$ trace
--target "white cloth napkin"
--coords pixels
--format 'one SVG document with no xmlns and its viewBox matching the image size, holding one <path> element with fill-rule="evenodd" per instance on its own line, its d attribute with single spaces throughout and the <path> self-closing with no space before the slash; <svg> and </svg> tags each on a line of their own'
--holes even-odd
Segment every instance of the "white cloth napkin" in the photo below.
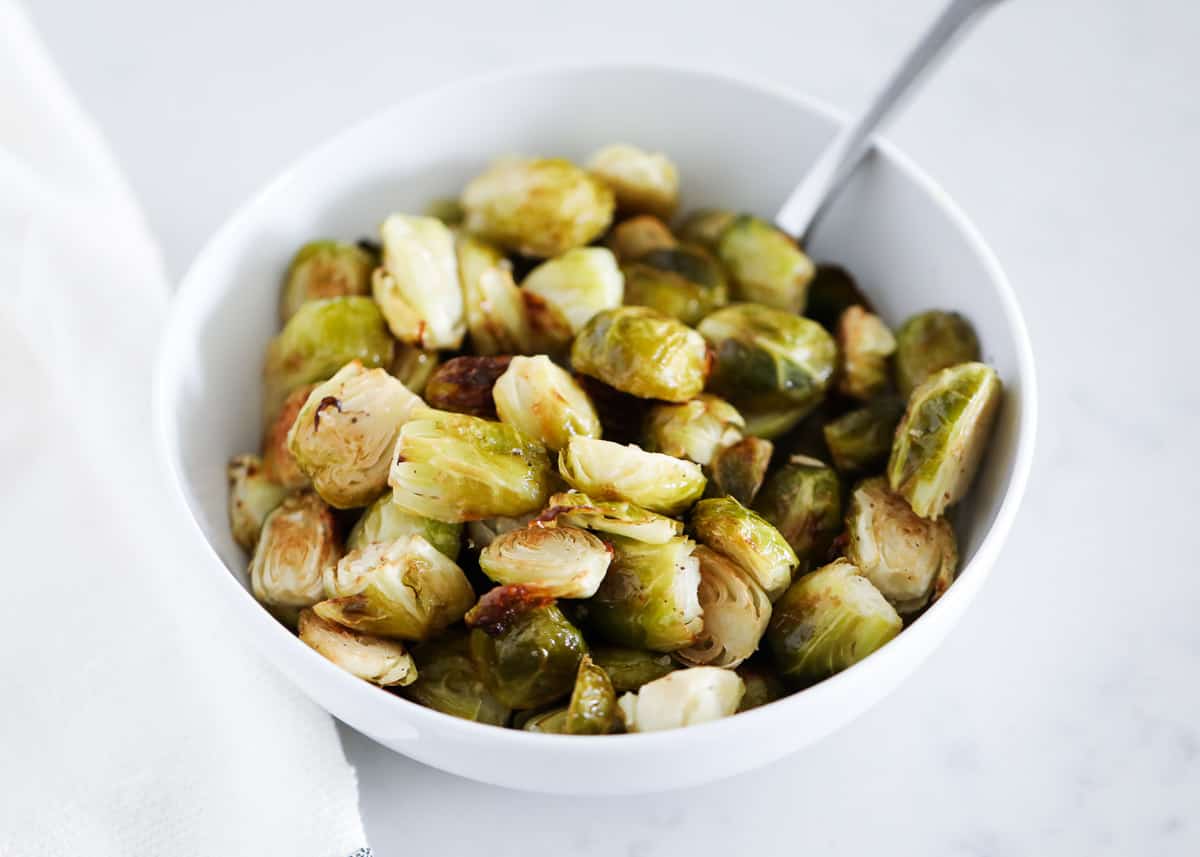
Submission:
<svg viewBox="0 0 1200 857">
<path fill-rule="evenodd" d="M 9 0 L 0 3 L 0 476 L 0 856 L 15 857 L 135 855 L 271 855 L 339 857 L 366 853 L 353 769 L 346 762 L 332 721 L 242 645 L 189 567 L 198 561 L 174 535 L 176 525 L 160 516 L 165 487 L 153 456 L 149 414 L 150 376 L 168 289 L 161 260 L 142 217 L 96 130 L 81 112 L 51 65 L 26 16 Z"/>
</svg>

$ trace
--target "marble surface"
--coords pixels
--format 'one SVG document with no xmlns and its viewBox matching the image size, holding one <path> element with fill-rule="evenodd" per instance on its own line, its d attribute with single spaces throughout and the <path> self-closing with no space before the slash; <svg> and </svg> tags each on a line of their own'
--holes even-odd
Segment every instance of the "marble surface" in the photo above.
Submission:
<svg viewBox="0 0 1200 857">
<path fill-rule="evenodd" d="M 419 766 L 343 729 L 347 754 L 358 767 L 367 826 L 378 854 L 485 851 L 493 857 L 547 853 L 655 855 L 711 853 L 1069 854 L 1200 853 L 1200 568 L 1194 550 L 1200 421 L 1195 329 L 1200 293 L 1194 282 L 1198 223 L 1200 11 L 1183 1 L 1025 0 L 1005 4 L 961 48 L 890 134 L 961 203 L 998 252 L 1023 302 L 1039 361 L 1043 418 L 1034 477 L 1022 514 L 995 573 L 965 621 L 915 676 L 882 704 L 820 745 L 765 769 L 701 789 L 633 799 L 550 799 L 484 787 Z M 177 274 L 231 207 L 294 156 L 375 107 L 444 80 L 519 62 L 593 58 L 658 59 L 739 71 L 783 82 L 843 106 L 858 105 L 938 2 L 679 3 L 607 2 L 585 15 L 576 3 L 284 3 L 29 0 L 36 20 L 72 84 L 110 137 Z"/>
</svg>

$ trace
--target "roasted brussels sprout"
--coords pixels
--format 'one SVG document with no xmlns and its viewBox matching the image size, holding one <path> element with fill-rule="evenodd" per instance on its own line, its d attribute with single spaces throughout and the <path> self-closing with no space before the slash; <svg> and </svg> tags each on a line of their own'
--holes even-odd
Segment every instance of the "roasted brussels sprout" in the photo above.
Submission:
<svg viewBox="0 0 1200 857">
<path fill-rule="evenodd" d="M 676 671 L 645 685 L 636 693 L 626 693 L 619 700 L 626 730 L 630 732 L 649 732 L 695 725 L 732 715 L 737 711 L 745 690 L 742 680 L 735 671 L 714 667 L 700 666 Z"/>
<path fill-rule="evenodd" d="M 325 573 L 337 563 L 341 551 L 331 510 L 314 494 L 306 492 L 285 498 L 267 517 L 263 525 L 250 565 L 249 574 L 252 592 L 257 600 L 271 608 L 279 608 L 279 615 L 286 620 L 295 618 L 294 611 L 317 603 L 324 596 L 323 581 Z"/>
<path fill-rule="evenodd" d="M 514 728 L 518 728 L 524 731 L 547 734 L 566 734 L 568 711 L 564 706 L 545 711 L 537 712 L 523 712 L 514 718 Z"/>
<path fill-rule="evenodd" d="M 792 456 L 788 463 L 771 474 L 754 504 L 754 509 L 776 528 L 796 553 L 802 571 L 821 565 L 826 559 L 830 546 L 842 529 L 841 485 L 836 472 L 818 460 L 803 456 Z"/>
<path fill-rule="evenodd" d="M 730 668 L 736 667 L 755 652 L 770 619 L 771 603 L 766 594 L 751 575 L 736 562 L 703 545 L 696 548 L 694 554 L 699 561 L 700 581 L 698 595 L 703 615 L 703 629 L 695 643 L 675 654 L 685 663 L 691 665 L 707 665 Z"/>
<path fill-rule="evenodd" d="M 677 515 L 691 506 L 703 493 L 706 481 L 699 465 L 667 455 L 647 452 L 634 445 L 623 446 L 610 442 L 576 435 L 559 454 L 559 470 L 564 479 L 574 488 L 600 500 L 624 500 L 665 515 Z"/>
<path fill-rule="evenodd" d="M 386 491 L 390 458 L 400 427 L 423 402 L 382 369 L 365 369 L 359 361 L 351 361 L 326 382 L 317 386 L 306 401 L 288 434 L 288 446 L 298 465 L 311 479 L 318 494 L 334 508 L 351 508 L 366 505 Z"/>
<path fill-rule="evenodd" d="M 781 680 L 772 672 L 759 666 L 752 666 L 748 664 L 743 664 L 737 668 L 737 673 L 742 679 L 745 687 L 745 691 L 738 709 L 738 713 L 756 708 L 777 700 L 786 695 L 786 689 Z"/>
<path fill-rule="evenodd" d="M 316 604 L 313 610 L 322 618 L 364 633 L 409 640 L 429 640 L 464 616 L 475 600 L 474 591 L 461 569 L 420 535 L 412 534 L 389 542 L 369 544 L 350 552 L 324 574 L 324 588 L 327 599 Z"/>
<path fill-rule="evenodd" d="M 567 319 L 573 333 L 577 333 L 596 313 L 621 306 L 624 292 L 624 278 L 611 251 L 602 247 L 580 247 L 568 251 L 537 266 L 524 279 L 521 289 L 540 297 Z"/>
<path fill-rule="evenodd" d="M 772 524 L 731 497 L 702 499 L 693 510 L 690 521 L 691 529 L 698 540 L 711 549 L 731 559 L 753 578 L 772 601 L 776 600 L 791 583 L 792 575 L 799 563 L 797 556 L 785 538 Z"/>
<path fill-rule="evenodd" d="M 752 505 L 766 476 L 774 448 L 770 441 L 756 437 L 747 437 L 736 443 L 718 450 L 710 463 L 711 481 L 719 492 L 730 496 L 746 507 Z"/>
<path fill-rule="evenodd" d="M 690 325 L 695 324 L 712 311 L 728 303 L 728 289 L 724 273 L 719 263 L 699 247 L 678 246 L 671 248 L 651 250 L 632 262 L 627 263 L 622 267 L 625 277 L 625 303 L 649 307 Z"/>
<path fill-rule="evenodd" d="M 306 384 L 294 390 L 285 398 L 276 415 L 270 422 L 264 435 L 263 446 L 263 468 L 266 475 L 272 480 L 287 488 L 296 489 L 310 486 L 310 479 L 299 466 L 288 446 L 288 435 L 315 384 Z"/>
<path fill-rule="evenodd" d="M 714 350 L 715 358 L 709 383 L 710 390 L 733 403 L 749 422 L 752 414 L 773 411 L 793 415 L 792 424 L 821 402 L 834 372 L 837 346 L 827 332 L 813 321 L 779 310 L 756 304 L 735 304 L 716 311 L 698 325 L 699 332 Z M 775 424 L 770 436 L 781 434 L 788 427 Z"/>
<path fill-rule="evenodd" d="M 816 321 L 829 331 L 834 332 L 844 311 L 855 304 L 869 312 L 873 310 L 871 304 L 859 288 L 850 273 L 838 266 L 821 264 L 817 267 L 816 274 L 809 284 L 805 315 Z"/>
<path fill-rule="evenodd" d="M 637 214 L 650 214 L 665 220 L 671 217 L 678 203 L 679 185 L 678 172 L 674 164 L 662 153 L 651 153 L 629 144 L 612 144 L 596 152 L 587 163 L 589 172 L 611 188 L 615 194 L 617 207 L 622 213 Z"/>
<path fill-rule="evenodd" d="M 892 396 L 881 396 L 863 407 L 846 413 L 822 426 L 824 440 L 835 467 L 842 473 L 851 473 L 873 469 L 885 463 L 891 450 L 896 428 L 905 410 L 904 401 Z"/>
<path fill-rule="evenodd" d="M 424 398 L 429 407 L 494 420 L 497 416 L 493 396 L 493 389 L 497 381 L 506 371 L 512 358 L 507 356 L 459 356 L 451 359 L 444 363 L 434 372 L 427 385 Z"/>
<path fill-rule="evenodd" d="M 481 550 L 489 545 L 498 537 L 512 531 L 526 527 L 538 517 L 538 513 L 528 513 L 517 517 L 496 517 L 471 521 L 466 524 L 466 529 L 468 537 L 468 547 L 475 550 Z"/>
<path fill-rule="evenodd" d="M 572 491 L 553 495 L 549 500 L 546 509 L 536 518 L 538 526 L 549 527 L 566 525 L 624 537 L 653 544 L 663 544 L 683 533 L 683 525 L 679 521 L 647 510 L 623 501 L 595 501 L 583 493 Z"/>
<path fill-rule="evenodd" d="M 759 407 L 742 405 L 742 411 L 746 424 L 745 431 L 747 435 L 764 439 L 780 439 L 801 424 L 812 412 L 811 406 L 799 407 Z"/>
<path fill-rule="evenodd" d="M 793 313 L 801 312 L 805 306 L 807 287 L 815 272 L 814 265 L 791 238 L 769 223 L 753 216 L 740 215 L 721 232 L 716 252 L 730 274 L 733 295 L 736 300 L 756 303 Z"/>
<path fill-rule="evenodd" d="M 1001 385 L 995 370 L 983 363 L 964 363 L 941 371 L 928 378 L 911 393 L 906 411 L 897 429 L 888 467 L 889 486 L 905 498 L 914 511 L 923 518 L 938 519 L 945 510 L 963 497 L 973 479 L 989 437 L 1001 397 Z"/>
<path fill-rule="evenodd" d="M 493 694 L 507 706 L 517 710 L 540 708 L 566 697 L 572 690 L 581 659 L 587 652 L 587 645 L 578 629 L 570 623 L 556 605 L 548 604 L 508 614 L 503 622 L 475 628 L 471 633 L 470 648 L 473 663 Z"/>
<path fill-rule="evenodd" d="M 498 249 L 472 236 L 460 234 L 456 243 L 459 268 L 466 308 L 466 322 L 470 333 L 472 349 L 478 354 L 487 355 L 508 354 L 565 353 L 574 333 L 567 319 L 540 296 L 517 286 L 513 279 L 512 266 Z"/>
<path fill-rule="evenodd" d="M 398 345 L 389 372 L 416 395 L 422 395 L 429 379 L 438 367 L 440 360 L 438 352 L 407 345 Z"/>
<path fill-rule="evenodd" d="M 980 346 L 973 327 L 967 319 L 957 313 L 930 311 L 913 316 L 906 320 L 896 332 L 895 369 L 895 381 L 902 395 L 907 396 L 927 378 L 939 371 L 962 363 L 979 361 L 980 357 Z"/>
<path fill-rule="evenodd" d="M 378 261 L 373 254 L 354 244 L 331 240 L 319 240 L 306 243 L 294 256 L 286 275 L 280 305 L 281 320 L 285 323 L 308 301 L 330 298 L 369 295 L 371 290 L 371 274 Z"/>
<path fill-rule="evenodd" d="M 576 381 L 564 370 L 544 355 L 532 357 L 516 356 L 496 382 L 493 391 L 495 409 L 502 421 L 512 426 L 526 436 L 540 441 L 550 450 L 556 452 L 566 446 L 572 436 L 599 437 L 602 429 L 597 413 L 591 401 Z"/>
<path fill-rule="evenodd" d="M 613 252 L 619 262 L 632 262 L 651 250 L 664 249 L 676 246 L 676 240 L 665 223 L 650 215 L 641 215 L 623 221 L 613 227 L 605 241 L 606 246 Z"/>
<path fill-rule="evenodd" d="M 456 717 L 497 726 L 505 726 L 512 711 L 491 693 L 475 669 L 469 655 L 468 636 L 460 632 L 453 632 L 437 640 L 419 644 L 413 648 L 412 655 L 417 667 L 417 681 L 402 691 L 406 697 L 419 704 Z"/>
<path fill-rule="evenodd" d="M 373 276 L 372 292 L 392 332 L 400 341 L 427 349 L 459 348 L 466 331 L 462 290 L 460 286 L 453 234 L 445 224 L 434 218 L 393 214 L 382 223 L 383 261 Z"/>
<path fill-rule="evenodd" d="M 392 493 L 388 491 L 371 505 L 362 515 L 352 529 L 347 539 L 346 548 L 352 551 L 372 544 L 390 542 L 412 534 L 421 535 L 436 549 L 450 559 L 456 561 L 460 550 L 462 525 L 457 523 L 446 523 L 411 513 L 392 502 Z"/>
<path fill-rule="evenodd" d="M 585 654 L 581 660 L 567 711 L 564 731 L 568 734 L 605 734 L 615 731 L 620 719 L 615 691 L 612 682 L 602 667 L 594 663 L 591 657 Z"/>
<path fill-rule="evenodd" d="M 412 512 L 446 522 L 459 522 L 494 517 L 515 517 L 542 509 L 553 487 L 554 473 L 543 445 L 525 437 L 510 426 L 465 415 L 425 409 L 401 428 L 388 481 L 393 489 L 393 502 Z"/>
<path fill-rule="evenodd" d="M 678 458 L 684 458 L 702 465 L 709 465 L 717 453 L 741 440 L 744 421 L 735 407 L 715 396 L 704 394 L 683 404 L 660 404 L 653 406 L 647 415 L 644 446 L 647 451 L 663 453 Z"/>
<path fill-rule="evenodd" d="M 387 367 L 392 363 L 394 343 L 376 303 L 368 297 L 348 297 L 310 301 L 301 306 L 269 346 L 264 370 L 265 410 L 269 420 L 274 418 L 288 394 L 303 385 L 326 380 L 350 361 L 357 359 L 366 367 Z"/>
<path fill-rule="evenodd" d="M 642 686 L 666 675 L 679 668 L 670 655 L 629 648 L 606 646 L 592 648 L 591 656 L 595 663 L 603 669 L 617 692 L 636 691 Z"/>
<path fill-rule="evenodd" d="M 700 245 L 715 253 L 723 232 L 737 219 L 737 215 L 729 211 L 713 209 L 695 211 L 685 219 L 679 230 L 679 237 L 684 241 Z"/>
<path fill-rule="evenodd" d="M 580 331 L 571 349 L 571 362 L 575 371 L 592 376 L 617 389 L 642 397 L 674 402 L 687 401 L 703 391 L 708 370 L 708 356 L 703 337 L 674 319 L 644 307 L 621 307 L 596 314 Z"/>
<path fill-rule="evenodd" d="M 940 596 L 953 581 L 957 566 L 957 548 L 954 532 L 948 520 L 930 521 L 917 516 L 904 499 L 890 490 L 883 476 L 861 482 L 851 495 L 846 522 L 848 537 L 846 555 L 902 615 L 912 615 Z"/>
<path fill-rule="evenodd" d="M 895 637 L 902 628 L 902 620 L 895 610 L 871 583 L 851 562 L 840 559 L 796 580 L 775 606 L 766 637 L 777 668 L 786 680 L 802 686 L 818 682 L 860 661 Z"/>
<path fill-rule="evenodd" d="M 567 526 L 548 528 L 534 526 L 511 531 L 494 539 L 482 552 L 479 559 L 480 567 L 489 578 L 501 584 L 529 584 L 560 598 L 588 598 L 595 594 L 610 564 L 613 550 L 604 542 L 585 530 Z"/>
<path fill-rule="evenodd" d="M 458 199 L 451 197 L 434 198 L 425 208 L 425 215 L 439 220 L 448 226 L 455 226 L 460 225 L 464 217 L 464 211 Z"/>
<path fill-rule="evenodd" d="M 414 662 L 401 643 L 369 635 L 357 633 L 325 620 L 306 607 L 299 614 L 298 635 L 301 640 L 328 660 L 359 678 L 381 686 L 406 686 L 417 680 L 417 672 Z"/>
<path fill-rule="evenodd" d="M 467 230 L 524 255 L 546 258 L 589 243 L 607 230 L 613 216 L 614 196 L 609 187 L 567 160 L 542 158 L 506 158 L 496 162 L 468 184 L 461 197 Z"/>
<path fill-rule="evenodd" d="M 652 544 L 617 536 L 608 536 L 614 548 L 614 556 L 608 572 L 596 593 L 587 603 L 587 623 L 603 638 L 617 645 L 668 653 L 686 647 L 696 640 L 703 627 L 698 591 L 700 581 L 699 561 L 693 554 L 695 543 L 683 537 L 677 537 L 664 544 Z"/>
<path fill-rule="evenodd" d="M 265 519 L 282 501 L 288 492 L 287 488 L 271 480 L 265 473 L 262 460 L 256 455 L 247 454 L 236 456 L 230 461 L 227 471 L 229 486 L 229 516 L 231 529 L 235 542 L 248 551 L 253 549 L 258 540 Z"/>
<path fill-rule="evenodd" d="M 884 322 L 877 316 L 856 305 L 849 308 L 844 312 L 839 322 L 837 334 L 840 362 L 837 384 L 839 392 L 848 397 L 868 401 L 886 389 L 890 382 L 889 358 L 896 350 L 895 338 Z"/>
</svg>

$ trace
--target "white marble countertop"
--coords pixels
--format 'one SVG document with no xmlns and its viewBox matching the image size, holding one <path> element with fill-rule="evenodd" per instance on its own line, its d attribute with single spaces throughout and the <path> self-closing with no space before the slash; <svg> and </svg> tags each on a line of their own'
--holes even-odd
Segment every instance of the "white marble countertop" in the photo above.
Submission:
<svg viewBox="0 0 1200 857">
<path fill-rule="evenodd" d="M 656 855 L 709 853 L 1072 854 L 1200 854 L 1200 566 L 1195 552 L 1200 404 L 1197 358 L 1200 112 L 1200 11 L 1179 0 L 1022 0 L 1005 5 L 974 35 L 890 133 L 953 194 L 993 244 L 1022 300 L 1039 359 L 1043 415 L 1035 473 L 1022 514 L 992 578 L 967 618 L 911 680 L 878 707 L 818 746 L 756 772 L 697 790 L 631 799 L 550 799 L 482 786 L 422 767 L 344 729 L 346 749 L 360 773 L 367 826 L 379 855 L 480 851 L 495 857 L 549 853 Z M 376 107 L 441 81 L 519 62 L 591 58 L 660 59 L 771 78 L 844 106 L 858 105 L 939 0 L 712 3 L 609 2 L 591 7 L 562 3 L 337 4 L 207 2 L 29 0 L 35 19 L 84 104 L 103 125 L 177 273 L 234 205 L 299 153 Z"/>
</svg>

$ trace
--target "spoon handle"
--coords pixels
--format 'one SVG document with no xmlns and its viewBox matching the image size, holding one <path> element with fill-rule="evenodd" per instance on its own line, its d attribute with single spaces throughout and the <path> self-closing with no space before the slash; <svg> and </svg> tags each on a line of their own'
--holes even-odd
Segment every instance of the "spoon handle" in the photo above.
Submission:
<svg viewBox="0 0 1200 857">
<path fill-rule="evenodd" d="M 1003 0 L 951 0 L 858 117 L 840 130 L 785 202 L 775 217 L 775 224 L 785 232 L 796 237 L 802 245 L 826 203 L 833 198 L 870 146 L 873 135 L 904 98 L 915 89 L 914 85 L 942 54 L 943 50 L 975 15 Z"/>
</svg>

